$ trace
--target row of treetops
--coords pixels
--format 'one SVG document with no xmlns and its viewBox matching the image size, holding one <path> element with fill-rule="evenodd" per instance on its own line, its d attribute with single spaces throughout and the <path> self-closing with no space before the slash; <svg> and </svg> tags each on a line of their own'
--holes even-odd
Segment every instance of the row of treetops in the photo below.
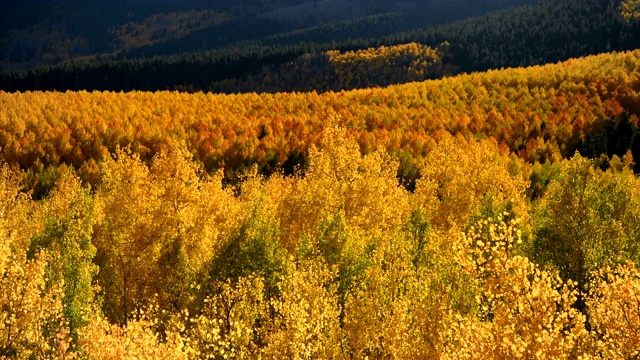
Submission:
<svg viewBox="0 0 640 360">
<path fill-rule="evenodd" d="M 640 50 L 630 52 L 601 54 L 549 65 L 499 70 L 394 86 L 342 92 L 221 95 L 200 93 L 144 92 L 115 93 L 111 92 L 50 92 L 0 93 L 0 143 L 2 161 L 38 172 L 50 165 L 68 164 L 80 170 L 81 177 L 90 182 L 97 179 L 98 164 L 121 147 L 128 147 L 145 159 L 180 142 L 185 144 L 195 160 L 203 164 L 207 172 L 223 168 L 228 179 L 234 179 L 238 172 L 256 164 L 265 175 L 282 169 L 291 174 L 296 166 L 304 166 L 310 147 L 319 144 L 323 128 L 331 118 L 336 118 L 358 142 L 364 154 L 381 147 L 401 158 L 401 176 L 409 180 L 415 176 L 415 160 L 422 158 L 432 149 L 444 132 L 476 138 L 494 137 L 500 145 L 530 163 L 561 159 L 572 155 L 588 136 L 599 132 L 608 119 L 626 113 L 631 126 L 635 129 L 640 111 Z"/>
</svg>

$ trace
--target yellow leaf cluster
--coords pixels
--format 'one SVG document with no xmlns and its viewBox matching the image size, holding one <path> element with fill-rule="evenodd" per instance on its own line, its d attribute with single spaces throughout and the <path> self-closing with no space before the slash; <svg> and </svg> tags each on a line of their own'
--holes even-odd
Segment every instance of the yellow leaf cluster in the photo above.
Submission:
<svg viewBox="0 0 640 360">
<path fill-rule="evenodd" d="M 555 274 L 542 269 L 527 258 L 516 254 L 515 248 L 521 241 L 521 232 L 518 228 L 518 218 L 509 220 L 510 214 L 506 213 L 495 219 L 482 220 L 461 238 L 463 248 L 467 249 L 468 259 L 461 259 L 481 284 L 482 292 L 476 296 L 480 307 L 480 318 L 458 318 L 448 335 L 452 338 L 451 352 L 444 358 L 476 358 L 479 353 L 485 358 L 499 359 L 544 358 L 552 359 L 571 358 L 587 333 L 584 328 L 585 316 L 572 307 L 578 295 L 571 281 L 565 283 Z"/>
<path fill-rule="evenodd" d="M 522 195 L 529 184 L 520 175 L 511 173 L 511 160 L 506 152 L 500 150 L 494 141 L 486 140 L 479 142 L 458 137 L 445 136 L 434 150 L 427 155 L 420 170 L 421 178 L 417 182 L 413 201 L 426 210 L 430 222 L 442 229 L 456 227 L 460 228 L 466 225 L 470 217 L 478 213 L 483 206 L 492 208 L 494 212 L 504 210 L 508 207 L 521 217 L 525 216 L 526 210 Z"/>
<path fill-rule="evenodd" d="M 620 12 L 623 17 L 628 21 L 636 21 L 640 19 L 640 1 L 634 0 L 623 0 L 620 4 Z"/>
<path fill-rule="evenodd" d="M 94 317 L 81 331 L 78 342 L 79 351 L 75 354 L 80 358 L 101 359 L 179 359 L 188 359 L 183 340 L 177 333 L 166 332 L 164 339 L 160 339 L 159 335 L 156 333 L 154 321 L 141 316 L 140 318 L 130 321 L 123 327 L 109 323 L 105 318 Z"/>
<path fill-rule="evenodd" d="M 596 273 L 591 284 L 593 288 L 587 300 L 588 312 L 596 338 L 596 348 L 601 351 L 604 357 L 615 359 L 627 359 L 637 357 L 640 353 L 640 310 L 638 306 L 638 299 L 640 295 L 640 274 L 634 263 L 628 263 L 615 268 L 605 267 Z"/>
</svg>

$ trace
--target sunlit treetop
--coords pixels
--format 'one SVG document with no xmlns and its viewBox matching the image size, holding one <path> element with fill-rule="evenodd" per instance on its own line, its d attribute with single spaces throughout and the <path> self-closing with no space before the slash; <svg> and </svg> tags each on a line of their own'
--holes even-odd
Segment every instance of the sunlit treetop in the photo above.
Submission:
<svg viewBox="0 0 640 360">
<path fill-rule="evenodd" d="M 621 2 L 620 9 L 621 15 L 628 21 L 635 21 L 640 20 L 640 0 L 624 0 Z"/>
</svg>

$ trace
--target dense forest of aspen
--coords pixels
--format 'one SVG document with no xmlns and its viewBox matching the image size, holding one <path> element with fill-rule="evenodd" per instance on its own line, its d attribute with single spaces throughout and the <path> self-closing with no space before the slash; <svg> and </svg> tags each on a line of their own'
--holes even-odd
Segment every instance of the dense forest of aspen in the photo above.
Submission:
<svg viewBox="0 0 640 360">
<path fill-rule="evenodd" d="M 640 103 L 640 51 L 597 55 L 544 66 L 508 69 L 388 87 L 345 92 L 229 95 L 131 92 L 1 93 L 0 237 L 0 356 L 23 358 L 446 358 L 633 358 L 640 352 L 638 297 L 640 293 L 640 181 L 634 173 Z"/>
<path fill-rule="evenodd" d="M 3 159 L 29 170 L 35 181 L 48 183 L 46 166 L 64 164 L 75 167 L 84 181 L 94 184 L 99 170 L 98 164 L 116 151 L 118 147 L 128 147 L 146 161 L 176 143 L 184 143 L 197 161 L 210 173 L 223 168 L 226 180 L 236 179 L 238 173 L 255 165 L 264 176 L 281 170 L 292 175 L 296 166 L 306 166 L 310 145 L 320 145 L 322 129 L 330 118 L 338 118 L 340 122 L 358 142 L 363 153 L 369 153 L 381 146 L 401 160 L 401 178 L 413 183 L 417 175 L 417 163 L 435 147 L 439 137 L 446 133 L 479 139 L 493 137 L 503 147 L 529 163 L 553 161 L 572 156 L 577 149 L 592 157 L 603 154 L 622 156 L 629 149 L 640 159 L 640 145 L 636 140 L 638 116 L 640 112 L 637 92 L 640 86 L 640 51 L 605 54 L 536 67 L 507 69 L 387 87 L 364 89 L 346 92 L 219 95 L 169 92 L 130 92 L 0 93 L 0 143 Z M 377 66 L 375 59 L 365 63 L 373 69 Z M 404 71 L 418 71 L 410 67 Z"/>
<path fill-rule="evenodd" d="M 551 0 L 547 1 L 476 1 L 467 11 L 474 14 L 516 3 L 525 5 L 477 17 L 400 33 L 396 21 L 412 17 L 396 13 L 367 14 L 347 21 L 267 36 L 229 57 L 228 49 L 216 52 L 235 76 L 205 77 L 189 66 L 199 55 L 61 65 L 23 73 L 3 72 L 0 85 L 0 359 L 637 359 L 640 355 L 640 103 L 640 1 Z M 314 3 L 295 0 L 255 0 L 246 2 L 220 1 L 217 9 L 186 9 L 186 3 L 163 0 L 136 11 L 166 6 L 171 12 L 143 17 L 131 9 L 130 22 L 109 29 L 118 42 L 109 51 L 161 50 L 177 38 L 192 39 L 246 18 L 236 15 L 250 9 L 269 9 L 267 25 L 283 14 L 275 4 L 302 10 Z M 352 25 L 365 31 L 378 20 L 390 26 L 387 38 L 322 43 Z M 85 91 L 84 85 L 108 75 L 115 91 Z M 380 1 L 352 1 L 370 9 L 386 9 Z M 470 1 L 452 0 L 425 5 L 459 6 Z M 185 82 L 166 82 L 166 76 L 190 75 Z M 42 91 L 52 84 L 77 91 Z M 266 61 L 242 63 L 254 55 Z"/>
</svg>

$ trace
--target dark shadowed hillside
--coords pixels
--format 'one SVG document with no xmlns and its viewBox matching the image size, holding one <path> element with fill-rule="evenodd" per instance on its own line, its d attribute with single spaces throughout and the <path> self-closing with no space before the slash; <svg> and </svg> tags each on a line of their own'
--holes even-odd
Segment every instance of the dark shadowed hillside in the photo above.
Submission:
<svg viewBox="0 0 640 360">
<path fill-rule="evenodd" d="M 425 22 L 437 22 L 453 15 L 455 6 L 466 9 L 457 15 L 488 10 L 515 4 L 508 1 L 471 2 L 463 0 L 432 4 L 416 4 L 412 11 L 384 13 L 284 32 L 277 31 L 298 27 L 275 16 L 263 16 L 253 12 L 236 14 L 238 8 L 232 6 L 197 11 L 192 9 L 189 15 L 156 15 L 134 25 L 122 25 L 118 29 L 120 49 L 108 55 L 93 55 L 54 66 L 25 71 L 1 73 L 0 88 L 6 90 L 140 90 L 211 90 L 223 92 L 338 90 L 362 86 L 356 84 L 345 87 L 332 80 L 336 75 L 318 70 L 317 74 L 309 69 L 296 69 L 302 58 L 318 56 L 327 51 L 356 51 L 383 46 L 394 46 L 413 42 L 441 49 L 440 56 L 445 71 L 437 72 L 438 76 L 497 68 L 540 64 L 609 51 L 634 49 L 640 46 L 640 21 L 626 21 L 615 2 L 595 0 L 560 0 L 536 2 L 440 25 L 410 28 Z M 289 9 L 275 4 L 262 4 L 251 9 Z M 422 78 L 397 77 L 396 83 L 418 80 Z M 161 30 L 160 25 L 172 22 L 178 25 Z M 369 9 L 385 10 L 371 2 Z M 247 22 L 245 16 L 255 16 L 256 22 Z M 422 79 L 433 78 L 435 73 L 428 73 Z M 318 76 L 329 76 L 325 81 Z M 262 14 L 275 14 L 270 10 Z M 205 47 L 212 50 L 196 50 Z M 391 63 L 388 71 L 394 71 Z"/>
</svg>

